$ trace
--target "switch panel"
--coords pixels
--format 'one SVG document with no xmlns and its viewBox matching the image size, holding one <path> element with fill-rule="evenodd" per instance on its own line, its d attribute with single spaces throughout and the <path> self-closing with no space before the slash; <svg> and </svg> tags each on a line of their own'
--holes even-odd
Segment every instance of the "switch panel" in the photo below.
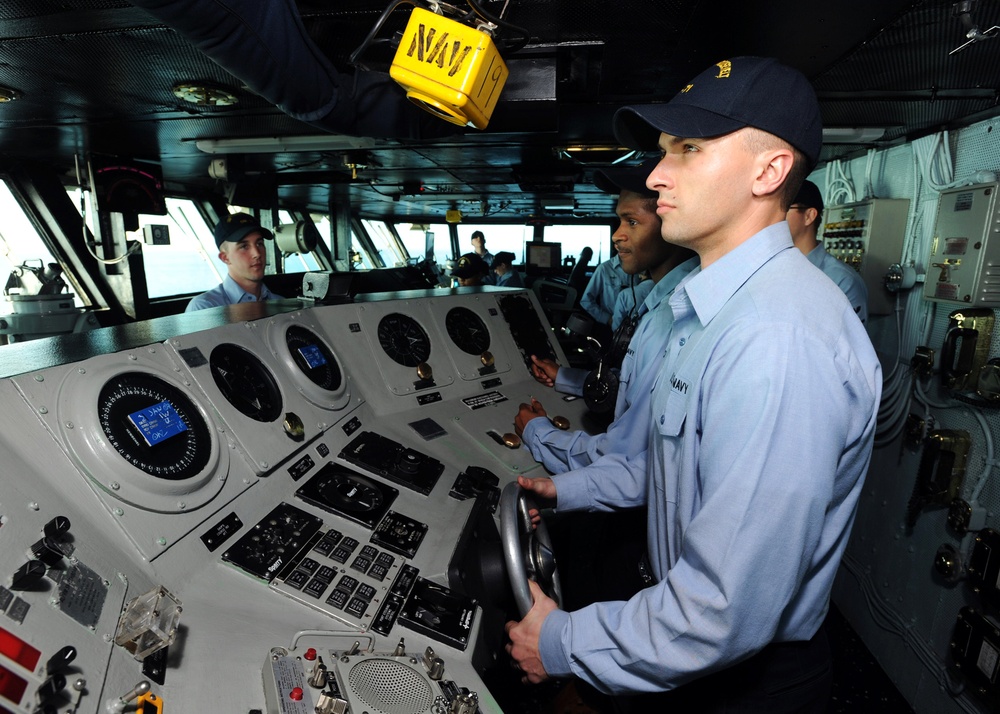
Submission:
<svg viewBox="0 0 1000 714">
<path fill-rule="evenodd" d="M 942 192 L 939 200 L 924 289 L 924 297 L 930 300 L 963 303 L 981 307 L 1000 307 L 1000 280 L 994 267 L 1000 259 L 1000 217 L 997 202 L 997 183 L 957 188 Z"/>
<path fill-rule="evenodd" d="M 891 265 L 900 261 L 905 233 L 909 206 L 909 199 L 874 199 L 862 202 L 827 207 L 820 237 L 827 252 L 856 270 L 861 274 L 868 291 L 868 312 L 873 315 L 886 315 L 892 313 L 895 303 L 895 296 L 884 287 L 883 278 Z"/>
</svg>

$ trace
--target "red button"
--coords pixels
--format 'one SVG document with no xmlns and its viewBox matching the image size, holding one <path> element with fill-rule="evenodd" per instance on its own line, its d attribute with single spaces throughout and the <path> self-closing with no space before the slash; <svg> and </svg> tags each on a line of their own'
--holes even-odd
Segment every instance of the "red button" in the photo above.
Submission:
<svg viewBox="0 0 1000 714">
<path fill-rule="evenodd" d="M 289 693 L 289 698 L 294 701 L 301 701 L 303 698 L 303 691 L 301 687 L 297 687 L 292 689 Z"/>
<path fill-rule="evenodd" d="M 317 652 L 314 648 L 310 648 L 302 655 L 305 660 L 311 661 L 315 660 L 317 656 Z"/>
</svg>

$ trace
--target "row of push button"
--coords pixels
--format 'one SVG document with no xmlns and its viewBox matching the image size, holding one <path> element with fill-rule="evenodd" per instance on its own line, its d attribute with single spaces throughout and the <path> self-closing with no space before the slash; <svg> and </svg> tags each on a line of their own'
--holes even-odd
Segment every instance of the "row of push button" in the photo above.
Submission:
<svg viewBox="0 0 1000 714">
<path fill-rule="evenodd" d="M 325 602 L 335 608 L 340 609 L 357 618 L 361 618 L 377 592 L 375 587 L 367 583 L 362 583 L 356 578 L 344 573 Z M 317 599 L 321 598 L 338 574 L 337 570 L 305 556 L 294 570 L 284 581 L 286 585 Z M 381 552 L 372 545 L 364 545 L 349 567 L 380 582 L 384 580 L 395 561 L 395 557 L 387 552 Z M 330 530 L 314 545 L 314 551 L 339 563 L 346 563 L 360 543 L 353 538 L 345 537 L 336 530 Z"/>
</svg>

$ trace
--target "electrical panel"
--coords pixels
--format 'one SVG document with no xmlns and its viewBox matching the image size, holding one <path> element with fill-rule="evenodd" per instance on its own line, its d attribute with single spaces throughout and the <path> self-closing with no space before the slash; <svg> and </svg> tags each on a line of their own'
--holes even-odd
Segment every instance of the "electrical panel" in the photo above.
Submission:
<svg viewBox="0 0 1000 714">
<path fill-rule="evenodd" d="M 924 287 L 924 297 L 930 300 L 962 303 L 985 307 L 1000 307 L 1000 272 L 996 269 L 1000 258 L 1000 217 L 996 200 L 998 183 L 991 183 L 952 189 L 941 193 L 938 205 L 930 253 L 927 263 L 927 277 Z"/>
<path fill-rule="evenodd" d="M 905 233 L 909 208 L 909 199 L 872 199 L 867 201 L 827 207 L 825 211 L 825 220 L 820 237 L 827 252 L 856 270 L 861 274 L 868 291 L 868 312 L 873 315 L 891 314 L 895 305 L 895 297 L 883 286 L 883 278 L 891 265 L 900 261 Z"/>
</svg>

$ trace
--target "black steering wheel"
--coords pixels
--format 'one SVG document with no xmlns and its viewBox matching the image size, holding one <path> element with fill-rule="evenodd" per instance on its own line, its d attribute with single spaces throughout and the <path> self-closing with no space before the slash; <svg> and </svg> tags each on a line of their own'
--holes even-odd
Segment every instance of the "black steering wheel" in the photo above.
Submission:
<svg viewBox="0 0 1000 714">
<path fill-rule="evenodd" d="M 529 512 L 537 507 L 530 493 L 525 491 L 515 482 L 511 482 L 503 490 L 500 500 L 501 539 L 508 576 L 521 617 L 525 616 L 534 604 L 528 584 L 529 578 L 539 584 L 544 592 L 562 607 L 562 591 L 550 538 L 543 519 L 533 526 Z"/>
</svg>

